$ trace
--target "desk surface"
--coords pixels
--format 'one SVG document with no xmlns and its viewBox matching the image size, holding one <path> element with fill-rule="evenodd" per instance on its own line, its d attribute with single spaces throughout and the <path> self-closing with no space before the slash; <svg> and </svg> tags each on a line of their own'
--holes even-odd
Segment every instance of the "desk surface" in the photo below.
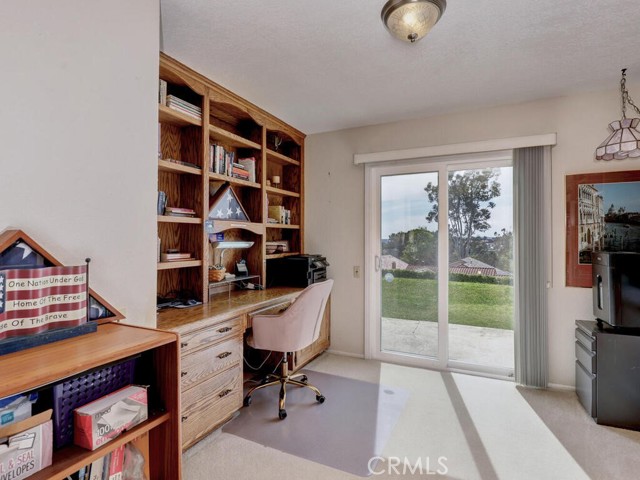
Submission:
<svg viewBox="0 0 640 480">
<path fill-rule="evenodd" d="M 218 298 L 212 297 L 209 303 L 181 309 L 171 308 L 161 311 L 157 317 L 157 328 L 161 330 L 169 330 L 180 333 L 191 331 L 239 315 L 246 314 L 277 303 L 295 298 L 303 289 L 291 287 L 274 287 L 262 291 L 254 290 L 246 290 L 232 291 L 229 299 L 226 293 Z"/>
</svg>

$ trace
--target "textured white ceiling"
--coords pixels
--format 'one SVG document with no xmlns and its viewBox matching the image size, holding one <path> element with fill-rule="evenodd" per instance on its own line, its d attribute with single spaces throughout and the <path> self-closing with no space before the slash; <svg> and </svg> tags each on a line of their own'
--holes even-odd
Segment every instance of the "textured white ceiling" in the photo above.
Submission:
<svg viewBox="0 0 640 480">
<path fill-rule="evenodd" d="M 449 0 L 445 15 L 426 38 L 412 45 L 391 38 L 379 19 L 384 0 L 161 0 L 163 51 L 309 134 L 320 132 L 564 95 L 573 92 L 617 87 L 622 66 L 629 67 L 628 77 L 631 84 L 640 80 L 640 5 L 638 0 Z"/>
</svg>

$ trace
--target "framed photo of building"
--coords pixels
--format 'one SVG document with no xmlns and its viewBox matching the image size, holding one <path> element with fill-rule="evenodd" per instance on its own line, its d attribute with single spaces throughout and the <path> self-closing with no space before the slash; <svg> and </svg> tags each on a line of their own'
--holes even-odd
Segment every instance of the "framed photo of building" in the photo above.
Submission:
<svg viewBox="0 0 640 480">
<path fill-rule="evenodd" d="M 640 170 L 632 171 L 566 175 L 566 286 L 591 287 L 592 283 L 591 272 L 591 251 L 640 251 Z"/>
</svg>

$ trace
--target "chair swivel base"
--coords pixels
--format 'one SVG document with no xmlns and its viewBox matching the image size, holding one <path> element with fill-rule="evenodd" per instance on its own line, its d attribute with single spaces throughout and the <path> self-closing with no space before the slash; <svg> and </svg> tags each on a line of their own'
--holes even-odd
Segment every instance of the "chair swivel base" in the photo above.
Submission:
<svg viewBox="0 0 640 480">
<path fill-rule="evenodd" d="M 280 385 L 279 403 L 279 410 L 278 415 L 281 420 L 285 419 L 287 415 L 285 407 L 286 397 L 286 384 L 309 388 L 316 394 L 316 401 L 324 404 L 325 398 L 319 390 L 319 389 L 312 385 L 308 384 L 308 379 L 306 375 L 302 374 L 289 375 L 287 358 L 286 356 L 282 363 L 281 375 L 270 374 L 266 376 L 260 384 L 250 389 L 244 398 L 243 405 L 246 407 L 250 406 L 252 401 L 252 394 L 257 390 L 275 385 Z"/>
</svg>

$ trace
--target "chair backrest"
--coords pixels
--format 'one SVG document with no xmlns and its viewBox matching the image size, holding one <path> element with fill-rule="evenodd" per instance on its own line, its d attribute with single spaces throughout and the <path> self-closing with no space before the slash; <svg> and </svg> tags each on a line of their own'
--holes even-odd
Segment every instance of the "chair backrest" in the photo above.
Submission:
<svg viewBox="0 0 640 480">
<path fill-rule="evenodd" d="M 326 305 L 333 285 L 333 280 L 329 279 L 309 286 L 301 293 L 290 307 L 279 315 L 257 315 L 252 319 L 253 337 L 253 344 L 255 348 L 282 352 L 291 352 L 303 349 L 318 339 Z"/>
</svg>

